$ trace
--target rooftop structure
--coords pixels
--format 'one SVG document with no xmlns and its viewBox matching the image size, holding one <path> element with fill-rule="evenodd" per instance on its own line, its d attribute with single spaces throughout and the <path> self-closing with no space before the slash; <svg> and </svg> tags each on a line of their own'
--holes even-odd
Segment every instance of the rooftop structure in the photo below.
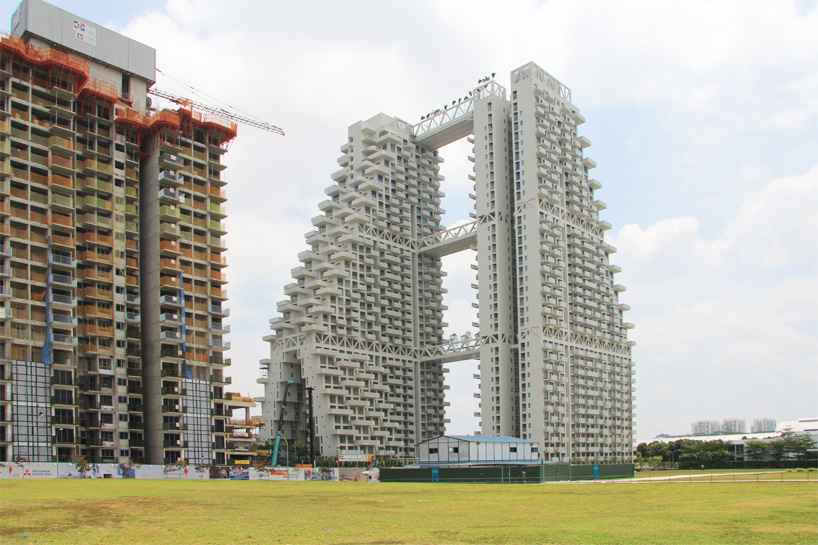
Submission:
<svg viewBox="0 0 818 545">
<path fill-rule="evenodd" d="M 281 316 L 271 320 L 271 357 L 261 362 L 265 419 L 277 422 L 285 384 L 291 379 L 284 436 L 305 441 L 308 434 L 305 388 L 315 389 L 315 424 L 321 455 L 351 453 L 414 456 L 415 445 L 442 435 L 445 426 L 443 364 L 479 356 L 482 435 L 520 437 L 534 442 L 543 461 L 630 460 L 633 440 L 633 365 L 623 312 L 629 308 L 617 299 L 625 288 L 613 280 L 619 268 L 608 262 L 615 249 L 602 238 L 611 226 L 597 215 L 607 205 L 594 197 L 601 184 L 588 175 L 595 163 L 582 152 L 591 143 L 576 131 L 585 120 L 571 100 L 571 90 L 531 62 L 511 73 L 511 93 L 490 77 L 449 105 L 428 114 L 416 126 L 383 113 L 352 125 L 325 201 L 306 236 L 307 247 L 278 307 Z M 442 255 L 477 249 L 478 335 L 443 342 Z M 439 148 L 463 137 L 473 144 L 474 222 L 449 230 L 442 225 Z"/>
</svg>

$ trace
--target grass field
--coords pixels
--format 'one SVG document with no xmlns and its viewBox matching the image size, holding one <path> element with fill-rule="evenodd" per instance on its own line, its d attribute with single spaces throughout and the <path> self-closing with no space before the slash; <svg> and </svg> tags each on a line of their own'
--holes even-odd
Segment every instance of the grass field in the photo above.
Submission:
<svg viewBox="0 0 818 545">
<path fill-rule="evenodd" d="M 688 470 L 646 471 L 636 472 L 633 478 L 638 480 L 665 481 L 672 479 L 678 482 L 683 481 L 699 482 L 704 481 L 727 481 L 731 482 L 750 481 L 762 482 L 773 481 L 801 481 L 805 480 L 818 482 L 818 472 L 812 471 L 802 471 L 782 469 L 757 469 L 717 470 Z"/>
<path fill-rule="evenodd" d="M 131 480 L 44 480 L 0 480 L 0 542 L 33 544 L 264 543 L 367 543 L 408 544 L 412 543 L 663 544 L 817 544 L 818 486 L 812 482 L 693 484 L 487 485 L 304 482 Z"/>
</svg>

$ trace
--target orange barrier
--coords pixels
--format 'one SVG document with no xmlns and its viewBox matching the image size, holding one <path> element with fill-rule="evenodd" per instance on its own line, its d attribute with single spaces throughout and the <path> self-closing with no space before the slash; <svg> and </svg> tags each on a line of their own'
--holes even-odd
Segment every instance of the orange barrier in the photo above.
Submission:
<svg viewBox="0 0 818 545">
<path fill-rule="evenodd" d="M 87 63 L 83 60 L 67 53 L 50 48 L 40 48 L 26 44 L 20 37 L 8 37 L 0 41 L 0 49 L 4 50 L 13 56 L 24 57 L 27 62 L 44 67 L 49 67 L 75 74 L 82 81 L 78 82 L 81 87 L 89 78 L 89 68 Z"/>
</svg>

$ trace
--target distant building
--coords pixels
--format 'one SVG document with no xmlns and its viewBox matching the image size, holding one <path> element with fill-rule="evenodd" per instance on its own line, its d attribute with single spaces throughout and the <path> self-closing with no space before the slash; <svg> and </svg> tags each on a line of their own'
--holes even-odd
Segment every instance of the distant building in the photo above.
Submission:
<svg viewBox="0 0 818 545">
<path fill-rule="evenodd" d="M 770 432 L 775 430 L 777 424 L 776 420 L 769 418 L 763 417 L 765 418 L 757 418 L 753 420 L 752 428 L 751 429 L 752 433 L 757 433 Z"/>
<path fill-rule="evenodd" d="M 539 464 L 538 446 L 536 442 L 512 437 L 494 436 L 453 436 L 442 436 L 422 442 L 417 445 L 417 456 L 421 466 L 516 465 Z"/>
<path fill-rule="evenodd" d="M 721 432 L 725 434 L 736 433 L 746 433 L 746 420 L 738 418 L 724 418 L 721 428 Z"/>
<path fill-rule="evenodd" d="M 691 435 L 711 435 L 720 433 L 721 429 L 721 425 L 718 421 L 712 420 L 700 420 L 691 424 Z"/>
<path fill-rule="evenodd" d="M 719 424 L 714 421 L 701 421 L 691 424 L 693 433 L 689 435 L 673 436 L 665 434 L 661 434 L 655 437 L 654 441 L 669 443 L 683 440 L 706 441 L 723 441 L 730 444 L 731 453 L 739 460 L 743 459 L 743 449 L 747 440 L 773 440 L 779 438 L 785 432 L 790 432 L 800 435 L 809 435 L 818 443 L 818 418 L 804 418 L 794 421 L 786 421 L 777 424 L 774 429 L 762 432 L 754 431 L 750 434 L 742 432 L 735 433 L 711 434 L 705 438 L 697 437 L 707 433 L 694 433 L 698 425 L 700 429 L 707 429 L 707 424 Z M 818 458 L 818 449 L 808 449 L 807 458 L 811 459 Z M 759 421 L 765 420 L 769 422 L 775 422 L 770 419 L 756 419 L 752 425 L 756 426 Z"/>
</svg>

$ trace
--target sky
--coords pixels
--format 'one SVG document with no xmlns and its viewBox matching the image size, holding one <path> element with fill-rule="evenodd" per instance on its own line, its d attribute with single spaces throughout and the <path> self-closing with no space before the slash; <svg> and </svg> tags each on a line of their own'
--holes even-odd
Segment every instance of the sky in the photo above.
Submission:
<svg viewBox="0 0 818 545">
<path fill-rule="evenodd" d="M 685 434 L 696 419 L 747 418 L 769 417 L 782 421 L 818 416 L 818 5 L 817 1 L 505 0 L 330 1 L 102 0 L 54 0 L 58 6 L 157 49 L 158 89 L 204 102 L 213 97 L 238 110 L 283 128 L 285 137 L 243 126 L 226 157 L 228 278 L 234 390 L 259 397 L 258 360 L 269 356 L 269 344 L 262 341 L 300 252 L 341 153 L 349 125 L 383 112 L 416 124 L 420 116 L 474 89 L 478 79 L 495 71 L 497 81 L 508 88 L 510 71 L 532 60 L 570 88 L 573 100 L 587 120 L 578 130 L 593 143 L 585 153 L 599 164 L 592 174 L 604 186 L 595 194 L 609 206 L 600 217 L 613 225 L 605 240 L 619 249 L 611 260 L 622 268 L 615 281 L 628 287 L 619 300 L 632 306 L 625 319 L 635 324 L 628 337 L 636 342 L 636 441 L 649 441 L 659 433 Z M 448 334 L 474 330 L 472 253 L 464 252 L 444 259 Z M 450 364 L 447 433 L 465 434 L 477 431 L 476 361 Z M 467 221 L 470 207 L 466 140 L 444 147 L 445 226 Z M 7 31 L 16 1 L 0 2 L 1 27 Z"/>
</svg>

